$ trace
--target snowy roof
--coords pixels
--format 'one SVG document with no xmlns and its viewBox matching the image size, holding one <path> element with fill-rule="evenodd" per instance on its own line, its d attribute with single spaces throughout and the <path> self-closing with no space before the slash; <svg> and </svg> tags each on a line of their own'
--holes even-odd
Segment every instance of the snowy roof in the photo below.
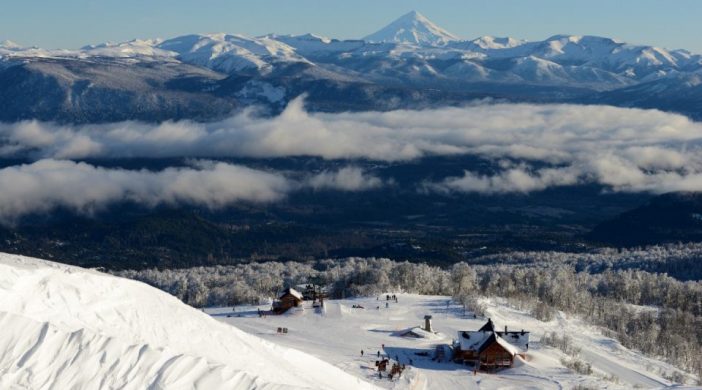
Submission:
<svg viewBox="0 0 702 390">
<path fill-rule="evenodd" d="M 529 338 L 529 332 L 523 331 L 510 331 L 506 332 L 497 332 L 495 333 L 506 341 L 520 350 L 520 352 L 525 352 L 528 350 Z"/>
<path fill-rule="evenodd" d="M 493 333 L 494 332 L 488 331 L 458 331 L 458 338 L 460 345 L 461 350 L 466 351 L 472 350 L 474 351 L 478 351 L 482 345 L 486 342 Z"/>
<path fill-rule="evenodd" d="M 417 326 L 399 331 L 395 334 L 403 337 L 407 337 L 428 338 L 435 337 L 434 333 L 428 332 L 421 327 Z"/>
<path fill-rule="evenodd" d="M 303 294 L 293 288 L 289 288 L 285 290 L 281 296 L 282 297 L 288 294 L 289 294 L 301 300 L 303 299 Z"/>
<path fill-rule="evenodd" d="M 458 338 L 460 345 L 460 349 L 464 351 L 472 351 L 481 352 L 495 341 L 512 354 L 515 355 L 526 351 L 526 344 L 528 344 L 528 332 L 524 332 L 524 336 L 519 332 L 508 332 L 507 336 L 507 340 L 501 336 L 505 332 L 481 331 L 458 331 Z M 517 340 L 511 336 L 515 333 L 519 334 Z M 514 344 L 510 341 L 515 340 Z"/>
<path fill-rule="evenodd" d="M 519 349 L 503 339 L 503 338 L 495 334 L 493 334 L 493 336 L 497 343 L 503 347 L 506 350 L 513 355 L 516 355 L 520 353 Z M 490 344 L 486 343 L 485 347 Z"/>
</svg>

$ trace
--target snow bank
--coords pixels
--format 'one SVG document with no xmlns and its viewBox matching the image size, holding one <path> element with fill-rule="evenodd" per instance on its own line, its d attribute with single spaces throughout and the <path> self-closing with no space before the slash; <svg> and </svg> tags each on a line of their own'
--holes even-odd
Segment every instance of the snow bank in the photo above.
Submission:
<svg viewBox="0 0 702 390">
<path fill-rule="evenodd" d="M 374 387 L 327 363 L 296 350 L 275 345 L 215 320 L 169 295 L 144 284 L 78 268 L 20 256 L 0 254 L 0 388 L 53 389 L 92 389 L 111 388 L 138 389 L 286 389 L 297 388 L 320 389 L 361 389 Z"/>
</svg>

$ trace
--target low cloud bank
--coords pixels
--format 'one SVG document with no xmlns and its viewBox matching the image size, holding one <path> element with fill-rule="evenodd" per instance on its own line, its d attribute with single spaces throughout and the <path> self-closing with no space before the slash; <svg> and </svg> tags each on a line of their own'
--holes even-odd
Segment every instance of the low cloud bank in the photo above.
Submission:
<svg viewBox="0 0 702 390">
<path fill-rule="evenodd" d="M 445 178 L 442 182 L 424 183 L 424 188 L 440 192 L 461 192 L 490 194 L 507 193 L 525 193 L 544 190 L 552 187 L 591 184 L 595 183 L 606 187 L 615 192 L 640 192 L 659 193 L 679 191 L 702 191 L 702 175 L 697 157 L 686 160 L 689 166 L 681 165 L 672 170 L 662 169 L 647 169 L 633 162 L 614 155 L 599 155 L 583 161 L 575 161 L 570 165 L 562 167 L 535 169 L 523 164 L 519 167 L 509 168 L 492 175 L 481 175 L 466 170 L 462 176 Z"/>
<path fill-rule="evenodd" d="M 320 190 L 331 189 L 349 191 L 362 191 L 380 188 L 385 184 L 382 179 L 368 174 L 358 167 L 345 167 L 337 171 L 325 171 L 311 177 L 307 180 L 306 184 L 315 190 Z"/>
<path fill-rule="evenodd" d="M 652 110 L 629 109 L 604 106 L 501 104 L 430 110 L 323 114 L 305 112 L 301 98 L 293 101 L 281 115 L 273 118 L 259 118 L 250 111 L 216 123 L 168 122 L 156 125 L 132 122 L 99 125 L 65 126 L 33 121 L 0 125 L 0 157 L 25 156 L 35 159 L 61 159 L 141 157 L 189 157 L 198 158 L 243 157 L 262 158 L 300 156 L 314 156 L 329 159 L 365 159 L 390 162 L 413 160 L 428 156 L 467 154 L 481 156 L 503 163 L 503 168 L 488 175 L 468 171 L 462 176 L 431 183 L 424 183 L 424 187 L 437 191 L 494 193 L 538 191 L 555 186 L 595 183 L 610 187 L 613 191 L 638 191 L 661 192 L 680 190 L 702 191 L 702 152 L 702 124 L 691 121 L 684 116 Z M 350 171 L 337 178 L 323 174 L 308 184 L 315 188 L 323 188 L 329 184 L 341 188 L 347 185 L 359 188 L 376 185 Z"/>
<path fill-rule="evenodd" d="M 170 168 L 159 171 L 111 169 L 65 160 L 44 159 L 34 163 L 9 167 L 0 170 L 0 224 L 12 224 L 26 214 L 46 213 L 60 207 L 82 214 L 91 214 L 111 204 L 122 202 L 131 202 L 148 207 L 164 204 L 174 205 L 187 204 L 217 209 L 241 202 L 267 203 L 281 200 L 293 191 L 308 187 L 347 191 L 370 189 L 382 185 L 381 180 L 354 167 L 345 167 L 336 172 L 325 172 L 299 180 L 291 179 L 280 173 L 252 169 L 242 166 L 210 161 L 194 161 L 190 167 Z"/>
</svg>

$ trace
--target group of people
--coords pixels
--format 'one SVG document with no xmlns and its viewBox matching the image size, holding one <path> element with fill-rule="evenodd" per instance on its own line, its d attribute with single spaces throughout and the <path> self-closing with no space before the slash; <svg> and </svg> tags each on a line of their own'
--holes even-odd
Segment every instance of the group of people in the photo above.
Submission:
<svg viewBox="0 0 702 390">
<path fill-rule="evenodd" d="M 398 303 L 397 295 L 393 294 L 392 295 L 386 294 L 386 301 L 395 301 L 395 303 Z M 379 298 L 378 296 L 376 300 L 379 300 L 380 296 Z"/>
<path fill-rule="evenodd" d="M 398 304 L 398 300 L 396 295 L 395 294 L 391 295 L 387 294 L 386 297 L 386 308 L 389 308 L 389 301 L 393 301 Z M 380 308 L 379 304 L 376 308 L 378 311 Z M 379 301 L 380 296 L 379 298 L 378 296 L 376 300 Z"/>
<path fill-rule="evenodd" d="M 393 363 L 392 367 L 388 376 L 391 381 L 395 375 L 399 376 L 406 367 L 406 365 L 400 363 L 399 355 L 395 355 L 395 363 Z M 387 370 L 387 366 L 390 361 L 389 356 L 385 356 L 385 358 L 381 360 L 376 360 L 375 364 L 378 369 L 378 376 L 381 380 L 383 377 L 383 372 Z M 378 350 L 376 354 L 379 359 L 381 358 L 381 350 Z M 360 352 L 363 357 L 365 352 L 365 351 L 362 349 Z M 413 363 L 412 359 L 409 359 L 409 365 L 412 365 Z M 381 343 L 381 349 L 384 350 L 385 346 Z"/>
</svg>

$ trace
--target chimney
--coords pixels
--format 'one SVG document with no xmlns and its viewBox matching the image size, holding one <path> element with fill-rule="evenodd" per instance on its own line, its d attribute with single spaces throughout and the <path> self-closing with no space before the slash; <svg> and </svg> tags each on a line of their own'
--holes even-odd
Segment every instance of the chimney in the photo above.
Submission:
<svg viewBox="0 0 702 390">
<path fill-rule="evenodd" d="M 431 324 L 432 315 L 425 315 L 424 318 L 425 319 L 425 323 L 424 330 L 428 332 L 433 332 Z"/>
</svg>

